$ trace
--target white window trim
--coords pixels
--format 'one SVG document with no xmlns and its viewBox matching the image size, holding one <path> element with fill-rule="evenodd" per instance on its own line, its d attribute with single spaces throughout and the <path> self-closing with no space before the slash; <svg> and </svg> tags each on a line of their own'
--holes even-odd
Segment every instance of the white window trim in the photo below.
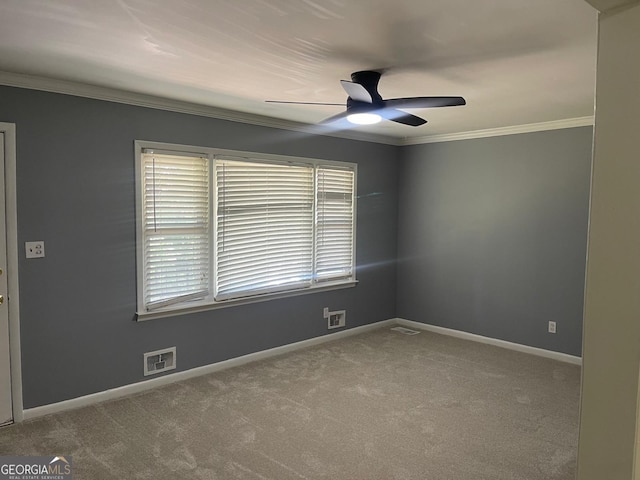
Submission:
<svg viewBox="0 0 640 480">
<path fill-rule="evenodd" d="M 136 265 L 137 287 L 137 304 L 136 321 L 143 321 L 254 303 L 345 288 L 357 286 L 356 244 L 357 222 L 357 164 L 349 162 L 341 162 L 328 160 L 240 151 L 147 141 L 136 140 L 134 144 L 136 203 Z M 153 150 L 159 153 L 172 153 L 195 154 L 208 157 L 211 162 L 210 177 L 212 188 L 211 195 L 212 209 L 214 209 L 215 194 L 213 184 L 215 168 L 213 164 L 216 157 L 229 157 L 256 162 L 262 162 L 322 166 L 354 170 L 354 223 L 352 257 L 353 277 L 348 279 L 315 283 L 308 287 L 226 300 L 218 301 L 210 299 L 169 306 L 151 311 L 145 309 L 143 293 L 144 289 L 143 215 L 142 168 L 142 155 L 145 150 Z M 212 273 L 210 280 L 212 290 L 215 279 L 215 261 L 212 257 Z M 214 231 L 215 218 L 212 218 L 210 236 L 215 240 Z M 211 241 L 212 256 L 216 247 L 215 241 Z"/>
</svg>

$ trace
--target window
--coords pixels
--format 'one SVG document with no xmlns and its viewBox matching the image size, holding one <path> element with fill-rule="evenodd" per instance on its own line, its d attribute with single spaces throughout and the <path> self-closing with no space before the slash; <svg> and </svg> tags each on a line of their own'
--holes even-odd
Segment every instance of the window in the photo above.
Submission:
<svg viewBox="0 0 640 480">
<path fill-rule="evenodd" d="M 144 304 L 146 309 L 151 310 L 194 299 L 203 298 L 209 296 L 210 260 L 210 213 L 209 162 L 207 157 L 158 154 L 151 152 L 143 154 L 142 203 L 143 242 Z"/>
<path fill-rule="evenodd" d="M 301 166 L 221 160 L 216 162 L 217 211 L 216 222 L 216 300 L 309 286 L 313 279 L 313 254 L 314 168 Z"/>
<path fill-rule="evenodd" d="M 320 289 L 353 285 L 355 281 L 355 165 L 277 156 L 184 147 L 173 150 L 171 146 L 137 142 L 138 202 L 138 316 L 184 309 L 193 310 Z"/>
</svg>

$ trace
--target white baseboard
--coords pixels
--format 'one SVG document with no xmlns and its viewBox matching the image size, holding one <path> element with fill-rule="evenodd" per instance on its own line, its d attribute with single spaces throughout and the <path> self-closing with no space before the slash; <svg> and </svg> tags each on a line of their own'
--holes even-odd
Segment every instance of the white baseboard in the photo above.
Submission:
<svg viewBox="0 0 640 480">
<path fill-rule="evenodd" d="M 212 364 L 166 375 L 160 377 L 99 392 L 55 403 L 23 410 L 23 421 L 51 414 L 87 406 L 119 398 L 188 379 L 261 360 L 354 335 L 360 334 L 386 326 L 390 326 L 396 323 L 395 319 L 381 321 L 367 325 L 356 327 L 274 348 L 249 354 Z"/>
<path fill-rule="evenodd" d="M 345 330 L 262 351 L 253 353 L 208 365 L 166 375 L 156 378 L 100 392 L 55 403 L 23 410 L 22 420 L 28 420 L 47 415 L 87 406 L 119 398 L 177 382 L 280 355 L 354 335 L 360 334 L 376 329 L 398 325 L 478 342 L 548 358 L 581 366 L 582 361 L 580 357 L 509 342 L 451 329 L 431 325 L 399 318 L 395 318 Z"/>
<path fill-rule="evenodd" d="M 582 358 L 567 354 L 524 345 L 461 331 L 432 325 L 400 318 L 396 318 L 395 323 L 408 328 L 427 331 L 473 341 L 512 350 L 535 355 L 576 365 L 582 365 Z"/>
</svg>

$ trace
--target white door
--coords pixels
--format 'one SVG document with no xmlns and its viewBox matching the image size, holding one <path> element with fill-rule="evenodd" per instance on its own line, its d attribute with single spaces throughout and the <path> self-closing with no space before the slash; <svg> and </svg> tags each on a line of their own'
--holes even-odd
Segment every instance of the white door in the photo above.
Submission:
<svg viewBox="0 0 640 480">
<path fill-rule="evenodd" d="M 8 288 L 7 281 L 7 258 L 6 225 L 5 198 L 5 145 L 4 132 L 0 132 L 0 425 L 13 421 L 10 354 L 9 343 L 9 316 L 7 292 Z"/>
</svg>

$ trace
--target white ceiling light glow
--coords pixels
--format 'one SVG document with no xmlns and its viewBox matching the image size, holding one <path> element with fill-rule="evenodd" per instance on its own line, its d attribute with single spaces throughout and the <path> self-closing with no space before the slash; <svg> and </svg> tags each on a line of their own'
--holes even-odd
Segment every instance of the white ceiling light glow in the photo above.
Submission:
<svg viewBox="0 0 640 480">
<path fill-rule="evenodd" d="M 347 116 L 347 119 L 350 123 L 360 125 L 368 125 L 375 124 L 381 121 L 381 116 L 377 114 L 373 113 L 358 113 L 352 114 Z"/>
</svg>

